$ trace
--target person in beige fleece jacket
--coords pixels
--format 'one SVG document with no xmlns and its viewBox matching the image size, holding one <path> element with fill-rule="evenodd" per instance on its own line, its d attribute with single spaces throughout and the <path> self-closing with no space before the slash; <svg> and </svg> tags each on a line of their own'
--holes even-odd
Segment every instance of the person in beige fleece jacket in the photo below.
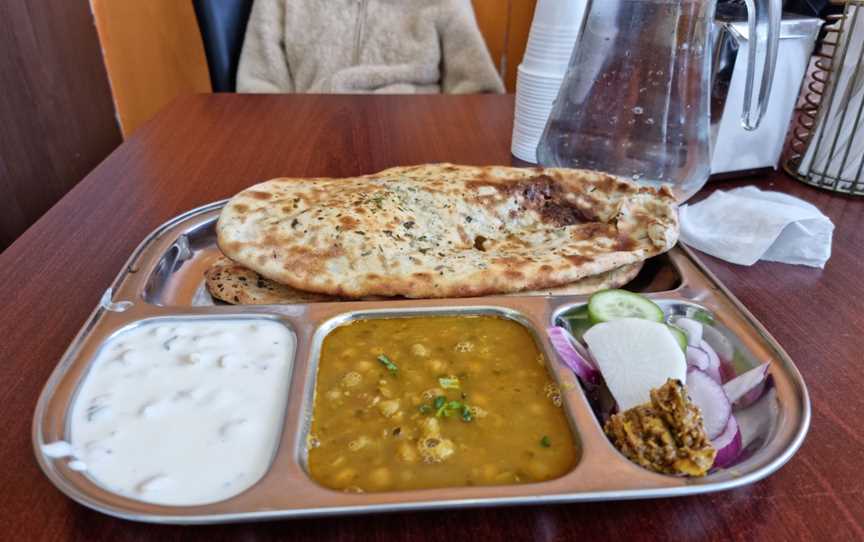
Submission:
<svg viewBox="0 0 864 542">
<path fill-rule="evenodd" d="M 242 92 L 265 93 L 461 93 L 504 92 L 504 88 L 477 26 L 470 0 L 255 0 L 247 29 L 237 75 L 237 91 Z"/>
</svg>

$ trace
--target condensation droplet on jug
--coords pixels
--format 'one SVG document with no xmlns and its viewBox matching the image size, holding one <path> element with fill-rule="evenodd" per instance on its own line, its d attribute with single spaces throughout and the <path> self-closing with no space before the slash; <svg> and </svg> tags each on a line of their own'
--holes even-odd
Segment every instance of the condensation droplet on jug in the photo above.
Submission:
<svg viewBox="0 0 864 542">
<path fill-rule="evenodd" d="M 648 125 L 652 125 L 654 124 L 654 120 L 653 118 L 649 118 L 645 120 L 645 124 Z"/>
<path fill-rule="evenodd" d="M 637 106 L 631 109 L 634 115 L 639 115 L 643 114 L 644 111 L 642 107 Z"/>
<path fill-rule="evenodd" d="M 641 179 L 642 175 L 640 174 L 634 174 L 630 177 L 635 181 L 637 181 Z"/>
</svg>

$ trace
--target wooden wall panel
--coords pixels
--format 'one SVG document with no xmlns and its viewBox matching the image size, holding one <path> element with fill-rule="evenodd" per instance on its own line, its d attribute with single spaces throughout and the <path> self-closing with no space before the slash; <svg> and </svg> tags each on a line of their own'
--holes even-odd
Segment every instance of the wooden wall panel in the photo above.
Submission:
<svg viewBox="0 0 864 542">
<path fill-rule="evenodd" d="M 516 69 L 521 61 L 524 52 L 536 2 L 536 0 L 472 0 L 478 23 L 497 67 L 501 68 L 502 56 L 506 52 L 505 67 L 505 82 L 508 92 L 515 92 Z"/>
<path fill-rule="evenodd" d="M 0 0 L 0 203 L 0 250 L 4 249 L 119 144 L 121 140 L 114 113 L 110 91 L 88 0 Z"/>
<path fill-rule="evenodd" d="M 91 0 L 99 36 L 122 130 L 125 138 L 168 103 L 180 95 L 211 91 L 209 74 L 200 34 L 192 4 L 190 0 Z"/>
</svg>

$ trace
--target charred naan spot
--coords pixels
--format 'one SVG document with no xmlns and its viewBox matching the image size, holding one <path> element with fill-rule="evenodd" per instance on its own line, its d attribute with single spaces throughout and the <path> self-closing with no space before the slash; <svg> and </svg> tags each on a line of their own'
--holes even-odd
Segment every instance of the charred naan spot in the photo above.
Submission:
<svg viewBox="0 0 864 542">
<path fill-rule="evenodd" d="M 271 193 L 262 191 L 252 190 L 247 190 L 244 195 L 260 200 L 270 200 L 273 196 Z"/>
<path fill-rule="evenodd" d="M 364 207 L 360 206 L 356 206 L 353 211 L 357 214 L 362 215 L 366 214 L 366 210 Z"/>
<path fill-rule="evenodd" d="M 381 276 L 377 274 L 373 273 L 369 273 L 365 275 L 366 279 L 374 281 L 377 281 L 381 279 Z"/>
<path fill-rule="evenodd" d="M 620 193 L 622 192 L 629 193 L 638 191 L 638 186 L 634 184 L 629 183 L 618 178 L 607 174 L 598 174 L 597 179 L 592 182 L 596 189 L 607 194 Z"/>
<path fill-rule="evenodd" d="M 506 256 L 502 257 L 495 258 L 491 260 L 491 264 L 498 265 L 508 267 L 522 267 L 522 262 L 521 258 Z"/>
<path fill-rule="evenodd" d="M 608 235 L 610 226 L 602 223 L 587 223 L 571 230 L 571 237 L 575 240 L 590 240 L 599 237 L 605 237 Z"/>
<path fill-rule="evenodd" d="M 343 216 L 339 218 L 339 222 L 342 229 L 348 231 L 355 229 L 359 225 L 359 221 L 358 221 L 352 217 L 343 215 Z"/>
<path fill-rule="evenodd" d="M 241 214 L 246 213 L 249 211 L 249 207 L 247 205 L 238 203 L 233 206 L 234 211 L 237 213 Z"/>
<path fill-rule="evenodd" d="M 542 272 L 549 273 L 553 271 L 553 267 L 547 264 L 544 264 L 540 266 L 539 270 Z"/>
<path fill-rule="evenodd" d="M 614 247 L 616 251 L 633 251 L 636 247 L 636 243 L 634 239 L 628 235 L 624 234 L 619 234 L 617 238 L 616 237 L 615 247 Z"/>
<path fill-rule="evenodd" d="M 512 270 L 507 270 L 503 273 L 508 279 L 517 280 L 521 280 L 525 278 L 524 274 L 518 271 Z"/>
<path fill-rule="evenodd" d="M 544 222 L 559 226 L 565 226 L 587 222 L 587 217 L 576 207 L 568 203 L 561 185 L 548 175 L 544 174 L 516 183 L 514 187 L 520 194 L 526 208 L 532 209 L 538 212 Z"/>
<path fill-rule="evenodd" d="M 478 235 L 474 237 L 474 242 L 473 244 L 474 248 L 482 252 L 486 251 L 484 244 L 489 240 L 482 235 Z"/>
<path fill-rule="evenodd" d="M 461 225 L 457 225 L 457 233 L 464 245 L 469 245 L 469 246 L 473 245 L 473 241 L 467 234 L 464 229 Z"/>
<path fill-rule="evenodd" d="M 585 256 L 581 255 L 577 255 L 565 255 L 564 258 L 569 261 L 574 265 L 577 266 L 583 265 L 592 261 L 592 258 Z"/>
<path fill-rule="evenodd" d="M 426 282 L 430 282 L 432 281 L 432 277 L 427 273 L 423 272 L 416 272 L 418 273 L 413 273 L 412 276 L 419 280 L 425 281 Z"/>
<path fill-rule="evenodd" d="M 230 241 L 220 245 L 221 250 L 222 249 L 224 253 L 229 254 L 237 254 L 243 248 L 241 243 L 234 241 Z"/>
</svg>

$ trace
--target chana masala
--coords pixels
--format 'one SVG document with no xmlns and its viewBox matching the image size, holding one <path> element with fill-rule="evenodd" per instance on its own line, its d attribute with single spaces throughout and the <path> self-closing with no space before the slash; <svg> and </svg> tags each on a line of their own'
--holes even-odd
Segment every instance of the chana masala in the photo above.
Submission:
<svg viewBox="0 0 864 542">
<path fill-rule="evenodd" d="M 312 423 L 308 441 L 308 466 L 311 476 L 322 485 L 333 489 L 367 492 L 462 486 L 532 483 L 557 478 L 569 472 L 577 462 L 577 448 L 562 406 L 561 392 L 547 372 L 546 361 L 528 330 L 513 320 L 491 316 L 434 316 L 359 320 L 334 329 L 323 341 L 317 375 Z"/>
</svg>

